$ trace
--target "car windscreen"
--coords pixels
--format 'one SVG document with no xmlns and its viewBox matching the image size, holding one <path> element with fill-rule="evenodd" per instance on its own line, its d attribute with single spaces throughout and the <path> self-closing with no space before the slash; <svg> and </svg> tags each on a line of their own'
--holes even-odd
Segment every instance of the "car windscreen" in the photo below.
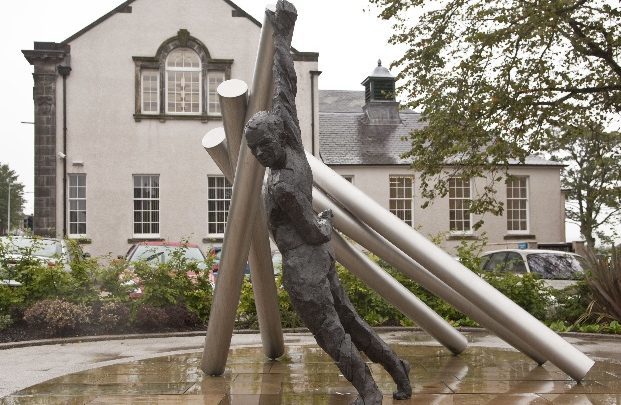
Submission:
<svg viewBox="0 0 621 405">
<path fill-rule="evenodd" d="M 527 255 L 527 261 L 531 271 L 545 279 L 562 279 L 569 280 L 582 278 L 583 273 L 583 269 L 576 257 L 569 255 L 550 253 L 535 253 Z"/>
<path fill-rule="evenodd" d="M 62 255 L 62 247 L 60 242 L 55 240 L 26 238 L 17 237 L 15 238 L 2 238 L 1 242 L 7 251 L 7 253 L 21 255 L 28 254 L 33 256 L 50 257 L 58 256 Z"/>
<path fill-rule="evenodd" d="M 181 247 L 161 246 L 152 246 L 142 245 L 137 247 L 134 253 L 130 258 L 130 262 L 143 261 L 151 262 L 154 261 L 164 263 L 170 260 L 173 256 L 175 251 L 183 251 L 183 257 L 187 260 L 201 262 L 205 260 L 200 250 L 195 247 L 189 247 L 185 248 Z"/>
</svg>

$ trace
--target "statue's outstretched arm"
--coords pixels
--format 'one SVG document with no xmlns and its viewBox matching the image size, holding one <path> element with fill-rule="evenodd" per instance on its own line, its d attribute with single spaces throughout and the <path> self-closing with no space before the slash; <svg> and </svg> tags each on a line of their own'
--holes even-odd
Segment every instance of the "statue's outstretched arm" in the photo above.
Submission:
<svg viewBox="0 0 621 405">
<path fill-rule="evenodd" d="M 309 244 L 316 245 L 329 242 L 331 234 L 331 222 L 330 218 L 326 216 L 318 217 L 314 214 L 310 201 L 301 193 L 295 189 L 292 185 L 285 183 L 278 183 L 273 190 L 273 195 L 276 202 L 281 209 L 286 213 L 301 237 Z"/>
</svg>

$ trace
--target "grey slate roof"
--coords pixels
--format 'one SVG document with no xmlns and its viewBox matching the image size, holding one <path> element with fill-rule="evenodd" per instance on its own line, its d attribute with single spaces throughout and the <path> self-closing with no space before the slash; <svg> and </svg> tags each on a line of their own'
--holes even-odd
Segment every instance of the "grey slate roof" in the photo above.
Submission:
<svg viewBox="0 0 621 405">
<path fill-rule="evenodd" d="M 320 111 L 319 117 L 320 133 L 320 145 L 321 157 L 327 165 L 386 165 L 409 164 L 409 161 L 400 158 L 401 154 L 410 149 L 409 141 L 400 139 L 407 136 L 414 128 L 419 128 L 423 125 L 419 118 L 419 114 L 411 113 L 401 113 L 402 124 L 396 125 L 367 125 L 363 122 L 365 117 L 362 112 L 354 113 L 350 112 L 344 113 L 325 113 Z"/>
<path fill-rule="evenodd" d="M 362 109 L 364 105 L 364 91 L 320 90 L 319 95 L 319 131 L 321 159 L 328 165 L 408 165 L 411 161 L 399 157 L 411 148 L 409 141 L 401 138 L 406 138 L 413 130 L 421 128 L 425 125 L 420 119 L 420 114 L 408 110 L 400 112 L 401 124 L 397 125 L 367 125 L 364 121 L 365 115 Z M 530 156 L 525 160 L 525 165 L 540 166 L 563 166 L 563 164 L 551 161 L 539 156 Z M 515 161 L 509 164 L 520 164 Z"/>
</svg>

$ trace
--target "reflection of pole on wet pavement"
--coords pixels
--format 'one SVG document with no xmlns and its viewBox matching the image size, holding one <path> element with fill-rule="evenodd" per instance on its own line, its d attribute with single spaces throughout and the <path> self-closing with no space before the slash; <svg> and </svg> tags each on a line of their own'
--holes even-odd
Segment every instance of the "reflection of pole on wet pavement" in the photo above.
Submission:
<svg viewBox="0 0 621 405">
<path fill-rule="evenodd" d="M 235 179 L 223 243 L 218 278 L 208 325 L 201 367 L 206 374 L 219 375 L 224 372 L 234 326 L 235 316 L 240 297 L 243 278 L 243 272 L 249 253 L 252 232 L 248 232 L 248 224 L 254 224 L 257 212 L 256 198 L 260 194 L 265 169 L 259 164 L 251 153 L 244 138 L 242 137 L 238 161 L 235 172 Z M 260 110 L 268 110 L 270 106 L 272 82 L 272 69 L 274 54 L 274 46 L 272 38 L 273 29 L 267 14 L 264 20 L 256 62 L 252 88 L 245 120 Z"/>
</svg>

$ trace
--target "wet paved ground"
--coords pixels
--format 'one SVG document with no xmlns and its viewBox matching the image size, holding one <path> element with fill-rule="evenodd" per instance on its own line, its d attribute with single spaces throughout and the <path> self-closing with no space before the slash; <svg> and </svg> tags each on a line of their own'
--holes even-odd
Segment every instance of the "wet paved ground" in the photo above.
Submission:
<svg viewBox="0 0 621 405">
<path fill-rule="evenodd" d="M 92 358 L 91 365 L 113 363 L 109 365 L 61 376 L 21 390 L 1 400 L 1 404 L 86 404 L 132 403 L 137 404 L 262 404 L 321 404 L 338 405 L 351 403 L 356 397 L 354 388 L 342 377 L 330 358 L 319 349 L 308 334 L 287 334 L 287 354 L 277 362 L 264 359 L 257 336 L 236 337 L 229 356 L 225 374 L 220 377 L 204 377 L 199 369 L 200 355 L 195 348 L 198 338 L 179 338 L 167 348 L 178 354 L 135 360 L 116 350 L 104 349 L 108 342 L 89 343 L 100 347 L 98 355 Z M 391 394 L 394 386 L 389 376 L 381 367 L 370 364 L 375 379 L 385 395 L 383 404 L 543 404 L 547 403 L 570 404 L 621 404 L 621 339 L 607 338 L 571 337 L 567 339 L 596 360 L 596 364 L 582 383 L 576 383 L 550 363 L 539 368 L 532 360 L 510 349 L 495 337 L 482 333 L 465 333 L 471 343 L 463 354 L 455 356 L 429 339 L 423 332 L 385 332 L 381 335 L 403 357 L 411 362 L 414 394 L 410 401 L 392 401 Z M 1 376 L 11 372 L 0 350 Z M 76 353 L 91 350 L 75 344 L 64 346 Z M 153 347 L 153 342 L 126 342 L 136 351 L 141 344 Z M 164 353 L 165 344 L 157 349 Z"/>
</svg>

